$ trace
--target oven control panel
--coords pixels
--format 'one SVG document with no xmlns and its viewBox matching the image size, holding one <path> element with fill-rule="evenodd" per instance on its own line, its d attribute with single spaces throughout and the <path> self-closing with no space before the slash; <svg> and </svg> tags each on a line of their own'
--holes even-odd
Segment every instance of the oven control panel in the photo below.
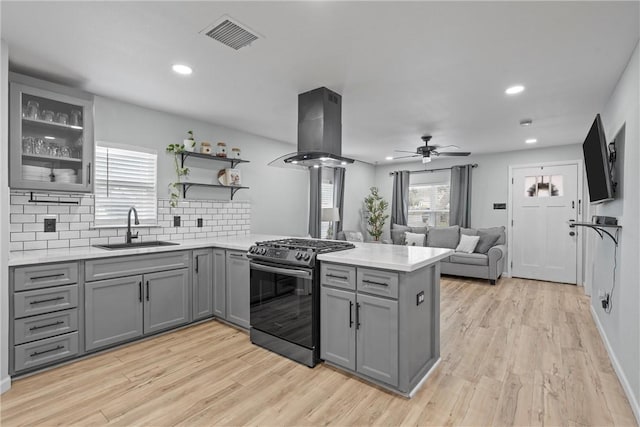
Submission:
<svg viewBox="0 0 640 427">
<path fill-rule="evenodd" d="M 277 248 L 265 246 L 255 245 L 250 247 L 247 256 L 252 259 L 260 259 L 290 265 L 304 266 L 308 267 L 313 265 L 315 261 L 315 255 L 312 251 L 303 249 L 299 250 L 284 248 Z"/>
</svg>

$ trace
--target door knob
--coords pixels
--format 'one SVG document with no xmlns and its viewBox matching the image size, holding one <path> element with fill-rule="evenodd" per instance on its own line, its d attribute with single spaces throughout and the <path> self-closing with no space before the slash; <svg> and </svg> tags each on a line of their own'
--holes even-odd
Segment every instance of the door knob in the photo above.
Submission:
<svg viewBox="0 0 640 427">
<path fill-rule="evenodd" d="M 568 234 L 571 236 L 575 236 L 576 233 L 572 231 Z"/>
</svg>

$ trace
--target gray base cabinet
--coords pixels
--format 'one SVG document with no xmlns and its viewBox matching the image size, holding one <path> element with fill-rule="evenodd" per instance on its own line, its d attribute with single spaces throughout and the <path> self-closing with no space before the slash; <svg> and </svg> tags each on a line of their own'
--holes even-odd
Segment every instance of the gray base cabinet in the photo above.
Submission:
<svg viewBox="0 0 640 427">
<path fill-rule="evenodd" d="M 321 291 L 321 358 L 352 370 L 356 370 L 356 337 L 355 312 L 356 296 L 354 292 L 329 288 L 322 286 Z"/>
<path fill-rule="evenodd" d="M 85 332 L 86 336 L 85 347 L 87 351 L 96 349 L 132 339 L 143 335 L 143 275 L 99 281 L 85 284 Z"/>
<path fill-rule="evenodd" d="M 149 334 L 185 324 L 189 322 L 189 274 L 188 269 L 181 269 L 170 271 L 146 274 L 144 276 L 145 285 L 144 318 L 144 333 Z"/>
<path fill-rule="evenodd" d="M 213 314 L 217 317 L 225 319 L 227 314 L 226 309 L 226 251 L 223 249 L 214 249 L 212 254 L 213 258 Z"/>
<path fill-rule="evenodd" d="M 249 321 L 250 311 L 250 278 L 249 261 L 244 251 L 227 251 L 226 266 L 226 281 L 227 285 L 226 294 L 226 320 L 239 326 L 248 329 L 250 325 Z"/>
<path fill-rule="evenodd" d="M 193 285 L 192 294 L 193 320 L 198 320 L 213 316 L 214 311 L 213 308 L 214 301 L 213 290 L 214 292 L 213 271 L 213 252 L 210 248 L 203 250 L 193 250 Z"/>
</svg>

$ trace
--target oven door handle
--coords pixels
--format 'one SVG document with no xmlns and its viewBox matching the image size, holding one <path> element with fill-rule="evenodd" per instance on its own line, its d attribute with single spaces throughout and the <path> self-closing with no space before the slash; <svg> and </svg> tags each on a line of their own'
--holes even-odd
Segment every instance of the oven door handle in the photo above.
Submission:
<svg viewBox="0 0 640 427">
<path fill-rule="evenodd" d="M 310 279 L 312 277 L 312 273 L 310 271 L 294 269 L 276 267 L 259 264 L 254 262 L 250 262 L 250 268 L 261 271 L 289 276 L 297 277 L 306 279 Z"/>
</svg>

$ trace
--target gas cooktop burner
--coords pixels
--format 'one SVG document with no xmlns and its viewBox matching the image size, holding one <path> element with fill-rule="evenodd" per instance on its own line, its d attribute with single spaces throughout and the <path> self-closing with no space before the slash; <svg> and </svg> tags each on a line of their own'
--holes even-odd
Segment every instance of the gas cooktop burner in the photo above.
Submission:
<svg viewBox="0 0 640 427">
<path fill-rule="evenodd" d="M 297 250 L 311 250 L 317 253 L 325 253 L 342 250 L 351 249 L 355 247 L 352 243 L 339 241 L 323 240 L 311 239 L 290 238 L 284 239 L 260 242 L 256 242 L 258 246 L 264 246 L 290 249 Z"/>
</svg>

